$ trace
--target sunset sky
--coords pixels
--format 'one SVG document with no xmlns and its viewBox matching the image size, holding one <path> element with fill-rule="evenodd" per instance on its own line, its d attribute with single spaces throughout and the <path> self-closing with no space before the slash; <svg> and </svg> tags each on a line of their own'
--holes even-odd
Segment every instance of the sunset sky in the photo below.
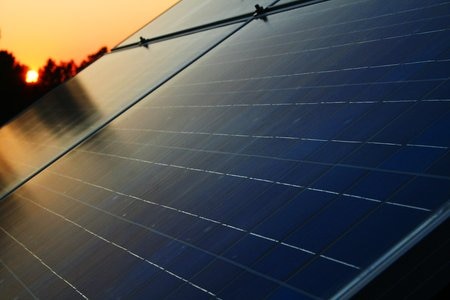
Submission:
<svg viewBox="0 0 450 300">
<path fill-rule="evenodd" d="M 18 62 L 36 70 L 45 65 L 48 58 L 53 58 L 56 62 L 73 60 L 79 63 L 90 54 L 95 53 L 101 46 L 107 46 L 109 50 L 179 0 L 79 0 L 75 1 L 63 0 L 0 0 L 0 50 L 6 50 L 13 53 Z"/>
</svg>

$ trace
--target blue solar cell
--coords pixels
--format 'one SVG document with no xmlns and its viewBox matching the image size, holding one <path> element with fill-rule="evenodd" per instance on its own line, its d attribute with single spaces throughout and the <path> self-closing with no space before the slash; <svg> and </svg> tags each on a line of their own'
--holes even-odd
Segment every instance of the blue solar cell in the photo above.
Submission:
<svg viewBox="0 0 450 300">
<path fill-rule="evenodd" d="M 409 147 L 400 149 L 390 157 L 386 161 L 379 165 L 380 168 L 410 172 L 415 172 L 426 173 L 426 170 L 447 151 L 444 149 L 437 149 L 431 148 L 431 149 L 420 147 Z"/>
<path fill-rule="evenodd" d="M 441 176 L 450 177 L 450 171 L 448 167 L 450 163 L 450 152 L 447 152 L 443 157 L 436 162 L 429 168 L 428 173 L 437 175 Z"/>
<path fill-rule="evenodd" d="M 239 274 L 243 272 L 242 269 L 234 265 L 225 262 L 221 260 L 216 260 L 209 264 L 204 267 L 204 269 L 191 279 L 193 283 L 197 284 L 201 286 L 210 291 L 215 292 L 219 291 L 228 284 L 236 278 Z"/>
<path fill-rule="evenodd" d="M 145 298 L 160 299 L 170 295 L 173 291 L 182 286 L 184 283 L 182 280 L 178 279 L 163 271 L 160 271 L 157 275 L 152 277 L 149 282 L 144 284 L 138 289 L 127 295 L 129 297 L 135 299 L 143 299 Z"/>
<path fill-rule="evenodd" d="M 387 124 L 393 120 L 402 112 L 412 105 L 411 103 L 380 103 L 373 107 L 373 109 L 369 111 L 363 117 L 358 119 L 353 122 L 341 133 L 335 138 L 345 140 L 366 141 Z"/>
<path fill-rule="evenodd" d="M 255 232 L 264 236 L 280 240 L 290 232 L 300 225 L 307 221 L 310 218 L 336 197 L 336 195 L 311 191 L 304 191 L 293 199 L 278 209 L 269 217 L 261 222 L 261 224 L 255 228 Z"/>
<path fill-rule="evenodd" d="M 190 248 L 185 248 L 181 254 L 175 259 L 171 263 L 167 268 L 172 272 L 181 276 L 185 278 L 191 278 L 200 271 L 207 265 L 213 261 L 213 257 L 199 250 Z"/>
<path fill-rule="evenodd" d="M 246 234 L 241 231 L 235 230 L 231 228 L 225 226 L 217 225 L 206 233 L 206 234 L 201 236 L 200 240 L 193 241 L 194 245 L 205 250 L 209 252 L 216 253 L 216 254 L 220 253 L 225 249 L 226 249 L 235 243 Z M 217 239 L 217 235 L 221 237 L 220 239 Z"/>
<path fill-rule="evenodd" d="M 450 185 L 448 184 L 448 180 L 444 179 L 429 178 L 417 177 L 412 180 L 393 196 L 390 200 L 391 202 L 425 208 L 427 209 L 434 210 L 444 204 L 450 198 Z"/>
<path fill-rule="evenodd" d="M 418 136 L 411 140 L 412 144 L 437 146 L 450 147 L 450 141 L 448 141 L 446 129 L 450 127 L 450 113 L 448 113 L 442 117 L 443 118 L 438 119 L 422 133 Z"/>
<path fill-rule="evenodd" d="M 274 299 L 293 300 L 302 300 L 315 299 L 311 296 L 312 297 L 302 294 L 301 294 L 291 289 L 283 287 L 280 287 L 270 294 L 267 299 L 271 299 L 276 300 Z"/>
<path fill-rule="evenodd" d="M 335 258 L 343 260 L 361 267 L 367 266 L 375 259 L 384 253 L 400 240 L 400 241 L 419 224 L 427 218 L 428 214 L 426 211 L 392 205 L 383 205 L 344 237 L 337 241 L 325 254 Z M 354 252 L 349 256 L 348 246 L 349 244 L 358 249 L 364 249 L 366 251 Z"/>
<path fill-rule="evenodd" d="M 377 166 L 395 152 L 398 151 L 398 147 L 391 145 L 369 144 L 363 144 L 357 149 L 342 160 L 343 163 L 356 166 L 367 167 L 375 167 Z"/>
<path fill-rule="evenodd" d="M 327 298 L 331 297 L 337 288 L 353 277 L 358 274 L 358 270 L 332 261 L 321 258 L 319 258 L 312 262 L 296 274 L 291 277 L 288 282 L 298 288 L 316 296 L 316 297 Z"/>
<path fill-rule="evenodd" d="M 429 126 L 438 118 L 439 118 L 448 112 L 450 108 L 450 103 L 445 103 L 433 102 L 431 103 L 417 103 L 408 110 L 402 113 L 375 136 L 372 140 L 397 143 L 406 143 L 422 132 L 425 128 Z"/>
<path fill-rule="evenodd" d="M 286 174 L 280 181 L 285 183 L 302 186 L 303 187 L 309 185 L 331 167 L 310 163 L 295 163 L 293 169 Z"/>
<path fill-rule="evenodd" d="M 226 299 L 247 299 L 252 297 L 259 298 L 263 297 L 275 289 L 278 286 L 274 283 L 260 276 L 257 276 L 247 272 L 246 272 L 235 279 L 223 290 L 219 293 L 219 297 L 222 297 Z"/>
<path fill-rule="evenodd" d="M 309 220 L 294 232 L 290 234 L 285 240 L 287 243 L 310 250 L 314 252 L 319 252 L 332 242 L 336 240 L 354 224 L 367 214 L 370 210 L 376 207 L 376 203 L 348 197 L 339 197 L 330 203 L 314 216 L 314 220 Z"/>
<path fill-rule="evenodd" d="M 166 295 L 165 299 L 175 299 L 173 300 L 182 299 L 211 299 L 213 296 L 209 294 L 204 292 L 204 291 L 189 284 L 184 284 L 176 289 L 176 290 L 172 292 L 167 296 Z"/>
<path fill-rule="evenodd" d="M 291 247 L 287 247 L 283 245 L 276 245 L 272 250 L 268 252 L 257 261 L 252 267 L 259 272 L 266 274 L 270 276 L 279 280 L 285 280 L 293 274 L 302 266 L 313 257 L 310 254 Z M 280 263 L 280 257 L 283 257 L 283 264 Z"/>
<path fill-rule="evenodd" d="M 370 172 L 351 187 L 346 193 L 350 194 L 380 201 L 386 200 L 390 195 L 398 189 L 405 183 L 413 177 L 410 175 L 398 174 L 387 172 L 375 171 Z"/>
<path fill-rule="evenodd" d="M 353 143 L 355 142 L 349 142 L 343 141 L 345 142 L 328 142 L 326 143 L 311 155 L 306 158 L 310 161 L 315 161 L 325 163 L 336 163 L 338 162 L 358 148 L 360 143 L 359 142 Z"/>
<path fill-rule="evenodd" d="M 272 241 L 262 239 L 258 237 L 251 235 L 247 235 L 237 242 L 223 253 L 223 256 L 241 264 L 245 266 L 250 266 L 255 261 L 264 253 L 270 249 L 273 245 Z"/>
<path fill-rule="evenodd" d="M 227 222 L 241 228 L 252 228 L 271 214 L 277 209 L 294 197 L 296 195 L 301 192 L 298 188 L 272 184 L 266 189 L 261 189 L 261 194 L 254 198 L 243 202 L 240 209 L 230 214 Z"/>
<path fill-rule="evenodd" d="M 354 168 L 336 166 L 331 169 L 312 184 L 312 187 L 318 189 L 329 190 L 334 192 L 343 193 L 368 171 L 365 170 Z"/>
</svg>

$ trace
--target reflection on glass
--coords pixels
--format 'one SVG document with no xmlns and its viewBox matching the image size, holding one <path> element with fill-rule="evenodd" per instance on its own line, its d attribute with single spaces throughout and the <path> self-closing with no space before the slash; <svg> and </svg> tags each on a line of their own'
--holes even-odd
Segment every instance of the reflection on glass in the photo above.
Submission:
<svg viewBox="0 0 450 300">
<path fill-rule="evenodd" d="M 147 48 L 142 47 L 105 55 L 89 68 L 84 70 L 71 80 L 50 92 L 29 109 L 11 122 L 0 129 L 0 139 L 2 146 L 0 150 L 0 159 L 2 167 L 0 174 L 0 196 L 2 196 L 26 178 L 66 151 L 128 107 L 143 97 L 189 63 L 211 45 L 218 41 L 238 26 L 234 25 L 185 37 L 154 44 Z"/>
</svg>

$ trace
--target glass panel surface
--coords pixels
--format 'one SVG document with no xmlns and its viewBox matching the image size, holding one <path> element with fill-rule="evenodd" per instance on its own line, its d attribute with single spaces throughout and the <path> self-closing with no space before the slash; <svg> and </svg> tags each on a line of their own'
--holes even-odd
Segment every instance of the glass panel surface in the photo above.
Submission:
<svg viewBox="0 0 450 300">
<path fill-rule="evenodd" d="M 448 214 L 450 152 L 448 131 L 450 70 L 444 66 L 448 45 L 450 30 L 445 28 L 438 2 L 408 1 L 335 1 L 324 2 L 268 16 L 267 20 L 252 21 L 115 119 L 107 126 L 40 173 L 0 203 L 0 244 L 9 247 L 1 261 L 22 276 L 33 293 L 33 281 L 43 273 L 51 273 L 51 284 L 61 279 L 36 262 L 40 260 L 75 287 L 72 291 L 88 296 L 104 296 L 114 289 L 114 297 L 176 298 L 184 292 L 197 298 L 262 298 L 291 297 L 301 299 L 331 298 L 353 281 L 371 272 L 392 249 L 408 243 L 430 221 Z M 27 261 L 34 258 L 36 274 L 27 275 L 19 257 L 23 254 Z M 100 275 L 113 260 L 120 260 L 107 275 Z M 99 277 L 96 290 L 89 273 Z M 137 274 L 143 274 L 144 279 L 133 281 Z M 139 47 L 132 51 L 152 51 Z M 133 86 L 137 78 L 126 82 Z M 126 287 L 120 283 L 133 283 Z"/>
<path fill-rule="evenodd" d="M 0 197 L 4 194 L 69 148 L 103 125 L 117 114 L 141 98 L 164 81 L 189 63 L 206 49 L 237 27 L 233 26 L 221 28 L 159 43 L 148 49 L 142 47 L 113 53 L 104 56 L 94 64 L 64 84 L 51 91 L 31 107 L 11 122 L 0 129 L 0 140 L 2 144 L 0 151 Z"/>
</svg>

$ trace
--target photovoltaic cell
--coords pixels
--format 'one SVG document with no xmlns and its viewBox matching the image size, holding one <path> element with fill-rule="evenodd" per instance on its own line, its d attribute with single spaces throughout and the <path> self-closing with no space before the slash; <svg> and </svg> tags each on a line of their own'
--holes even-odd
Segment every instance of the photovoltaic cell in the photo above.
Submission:
<svg viewBox="0 0 450 300">
<path fill-rule="evenodd" d="M 0 212 L 0 242 L 2 246 L 0 272 L 10 286 L 7 294 L 46 297 L 73 294 L 80 297 L 211 298 L 270 298 L 314 299 L 350 297 L 347 291 L 362 282 L 387 261 L 386 255 L 406 245 L 434 220 L 448 217 L 450 141 L 446 131 L 450 113 L 448 85 L 450 69 L 446 67 L 450 33 L 449 4 L 443 1 L 357 1 L 331 0 L 271 14 L 265 19 L 253 20 L 147 96 L 89 139 L 31 179 L 2 202 Z M 54 290 L 43 287 L 54 283 Z"/>
</svg>

